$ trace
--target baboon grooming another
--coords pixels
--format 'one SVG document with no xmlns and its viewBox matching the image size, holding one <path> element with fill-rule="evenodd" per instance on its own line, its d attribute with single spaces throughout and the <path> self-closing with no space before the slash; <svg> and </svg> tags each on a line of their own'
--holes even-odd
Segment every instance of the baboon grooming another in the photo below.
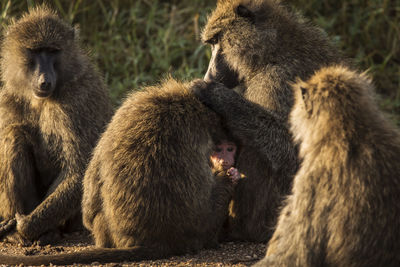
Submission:
<svg viewBox="0 0 400 267">
<path fill-rule="evenodd" d="M 242 148 L 236 166 L 248 179 L 240 180 L 235 190 L 231 215 L 231 238 L 258 241 L 265 241 L 269 239 L 275 226 L 282 197 L 289 193 L 290 184 L 298 167 L 297 151 L 292 142 L 287 125 L 287 118 L 294 99 L 288 82 L 293 82 L 296 77 L 306 78 L 322 66 L 342 61 L 338 51 L 332 46 L 323 32 L 319 29 L 311 25 L 298 15 L 289 11 L 276 0 L 219 0 L 215 10 L 209 18 L 202 35 L 204 42 L 212 46 L 212 56 L 205 80 L 220 82 L 231 88 L 239 85 L 244 88 L 243 97 L 228 88 L 210 86 L 205 90 L 196 92 L 199 99 L 222 117 L 230 133 L 241 142 Z"/>
<path fill-rule="evenodd" d="M 67 220 L 75 216 L 80 224 L 80 206 L 82 194 L 82 179 L 93 148 L 105 126 L 111 117 L 112 109 L 108 93 L 100 76 L 81 49 L 74 28 L 59 19 L 55 13 L 46 7 L 42 6 L 31 10 L 9 26 L 1 46 L 1 77 L 3 84 L 0 97 L 0 220 L 8 220 L 17 217 L 16 231 L 8 236 L 8 240 L 22 243 L 35 240 L 42 240 Z"/>
<path fill-rule="evenodd" d="M 300 143 L 300 155 L 303 159 L 302 165 L 294 180 L 293 189 L 279 218 L 277 228 L 269 244 L 266 258 L 256 266 L 372 266 L 400 266 L 400 163 L 400 132 L 386 120 L 374 101 L 374 88 L 366 77 L 340 66 L 321 69 L 305 83 L 301 81 L 294 86 L 295 104 L 290 116 L 291 128 L 296 141 Z"/>
<path fill-rule="evenodd" d="M 188 87 L 171 79 L 159 87 L 150 87 L 141 92 L 132 94 L 118 110 L 99 141 L 84 178 L 83 213 L 84 225 L 91 231 L 97 247 L 109 247 L 69 254 L 45 256 L 11 257 L 0 254 L 0 262 L 10 264 L 68 264 L 77 263 L 130 261 L 163 258 L 171 255 L 195 252 L 202 248 L 216 245 L 218 234 L 224 221 L 233 189 L 233 184 L 227 176 L 214 178 L 209 163 L 214 140 L 220 140 L 224 133 L 217 115 L 199 102 Z M 190 86 L 205 86 L 205 82 L 199 81 Z"/>
</svg>

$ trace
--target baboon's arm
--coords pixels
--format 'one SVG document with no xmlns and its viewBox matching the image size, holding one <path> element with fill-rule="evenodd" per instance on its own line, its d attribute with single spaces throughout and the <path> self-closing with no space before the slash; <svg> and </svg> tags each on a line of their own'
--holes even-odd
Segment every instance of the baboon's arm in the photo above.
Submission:
<svg viewBox="0 0 400 267">
<path fill-rule="evenodd" d="M 81 175 L 67 171 L 63 174 L 65 177 L 53 193 L 51 194 L 38 206 L 29 215 L 21 217 L 21 220 L 17 220 L 17 230 L 25 237 L 31 240 L 37 239 L 40 235 L 49 230 L 57 227 L 61 223 L 75 214 L 80 208 L 81 197 L 82 195 Z"/>
<path fill-rule="evenodd" d="M 89 158 L 89 152 L 92 146 L 85 141 L 84 134 L 78 131 L 76 132 L 72 131 L 80 127 L 63 125 L 69 121 L 68 117 L 63 119 L 59 127 L 58 131 L 62 132 L 62 127 L 67 134 L 63 135 L 62 143 L 58 146 L 63 149 L 59 155 L 61 170 L 56 180 L 60 181 L 59 185 L 55 187 L 54 191 L 50 194 L 28 215 L 17 221 L 17 229 L 20 234 L 31 240 L 35 240 L 48 230 L 55 228 L 78 212 L 81 208 L 82 190 L 82 181 L 86 165 Z"/>
<path fill-rule="evenodd" d="M 0 127 L 0 200 L 1 204 L 0 211 L 0 220 L 5 219 L 10 219 L 14 217 L 16 213 L 24 214 L 29 212 L 35 208 L 39 201 L 36 189 L 35 180 L 35 176 L 34 159 L 32 153 L 32 148 L 29 139 L 29 132 L 22 124 L 12 124 L 6 126 Z"/>
</svg>

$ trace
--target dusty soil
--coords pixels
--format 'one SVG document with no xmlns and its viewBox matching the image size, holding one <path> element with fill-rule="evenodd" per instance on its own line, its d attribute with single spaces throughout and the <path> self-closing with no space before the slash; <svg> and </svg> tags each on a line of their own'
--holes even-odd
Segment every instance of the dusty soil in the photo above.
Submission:
<svg viewBox="0 0 400 267">
<path fill-rule="evenodd" d="M 196 254 L 192 255 L 177 256 L 166 259 L 153 261 L 145 261 L 133 263 L 129 262 L 106 264 L 93 263 L 92 265 L 73 265 L 76 266 L 160 266 L 250 266 L 262 258 L 265 254 L 266 245 L 246 242 L 229 242 L 222 243 L 218 249 L 208 250 L 203 250 Z M 29 247 L 24 247 L 2 242 L 0 242 L 0 253 L 12 255 L 51 255 L 79 251 L 94 247 L 88 232 L 75 232 L 64 236 L 60 241 L 52 245 L 43 246 L 33 245 Z"/>
</svg>

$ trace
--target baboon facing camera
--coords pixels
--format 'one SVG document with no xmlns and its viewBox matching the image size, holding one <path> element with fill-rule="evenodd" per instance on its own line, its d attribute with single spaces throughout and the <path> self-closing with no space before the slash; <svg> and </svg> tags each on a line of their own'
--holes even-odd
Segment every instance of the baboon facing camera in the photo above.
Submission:
<svg viewBox="0 0 400 267">
<path fill-rule="evenodd" d="M 321 69 L 307 81 L 300 81 L 294 86 L 295 104 L 290 116 L 291 128 L 296 141 L 300 144 L 300 155 L 303 160 L 302 165 L 294 180 L 293 189 L 280 216 L 276 230 L 269 244 L 266 257 L 257 266 L 346 266 L 354 267 L 379 266 L 400 266 L 400 203 L 400 132 L 386 119 L 375 103 L 373 86 L 368 78 L 341 66 L 334 66 Z"/>
<path fill-rule="evenodd" d="M 132 261 L 163 258 L 168 256 L 195 252 L 202 248 L 216 246 L 219 233 L 226 218 L 226 212 L 235 187 L 229 176 L 214 177 L 209 163 L 215 140 L 221 140 L 225 133 L 216 114 L 204 106 L 192 93 L 192 87 L 207 86 L 203 80 L 186 85 L 170 79 L 159 87 L 150 87 L 129 96 L 115 114 L 95 149 L 93 157 L 85 174 L 82 206 L 84 225 L 91 231 L 98 249 L 68 254 L 44 256 L 11 257 L 0 254 L 0 262 L 10 264 L 69 264 L 76 263 Z"/>
<path fill-rule="evenodd" d="M 7 240 L 24 243 L 35 240 L 50 241 L 44 237 L 50 236 L 53 231 L 67 220 L 75 217 L 81 225 L 80 206 L 82 195 L 82 179 L 93 148 L 112 115 L 112 108 L 108 93 L 99 74 L 93 67 L 85 54 L 79 47 L 78 37 L 74 28 L 59 19 L 55 13 L 45 6 L 32 9 L 8 27 L 1 45 L 1 77 L 3 84 L 0 95 L 0 219 L 4 222 L 17 217 L 16 231 L 7 236 Z"/>
</svg>

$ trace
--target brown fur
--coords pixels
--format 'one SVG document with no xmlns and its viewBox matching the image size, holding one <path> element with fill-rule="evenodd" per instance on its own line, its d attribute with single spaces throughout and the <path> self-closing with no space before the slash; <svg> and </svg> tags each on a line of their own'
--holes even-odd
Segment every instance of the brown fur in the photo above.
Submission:
<svg viewBox="0 0 400 267">
<path fill-rule="evenodd" d="M 236 166 L 248 179 L 241 180 L 235 190 L 233 206 L 231 212 L 231 238 L 258 241 L 265 241 L 269 239 L 276 221 L 282 197 L 289 193 L 290 184 L 298 167 L 297 151 L 292 142 L 287 123 L 288 114 L 293 103 L 292 94 L 289 84 L 297 76 L 304 78 L 312 74 L 314 70 L 333 62 L 341 62 L 341 57 L 337 50 L 332 46 L 322 31 L 306 22 L 302 17 L 289 11 L 277 1 L 271 0 L 221 0 L 209 18 L 203 32 L 203 40 L 207 43 L 213 44 L 213 58 L 217 63 L 210 62 L 210 67 L 205 79 L 233 85 L 239 84 L 244 88 L 243 97 L 231 90 L 210 84 L 206 91 L 196 92 L 200 100 L 223 117 L 228 129 L 242 144 L 242 149 Z M 218 65 L 226 64 L 222 73 L 218 74 Z M 237 76 L 237 82 L 231 82 Z"/>
<path fill-rule="evenodd" d="M 1 77 L 3 84 L 0 97 L 0 220 L 11 219 L 18 213 L 24 216 L 17 218 L 17 236 L 23 237 L 22 239 L 35 240 L 79 213 L 82 192 L 81 183 L 91 152 L 106 123 L 111 118 L 112 110 L 108 93 L 101 78 L 78 45 L 78 39 L 72 27 L 59 19 L 54 12 L 45 7 L 39 7 L 31 10 L 9 26 L 5 34 L 1 49 Z M 42 100 L 33 96 L 34 74 L 30 75 L 28 69 L 29 64 L 28 49 L 43 49 L 58 49 L 57 82 L 54 93 L 49 97 Z"/>
<path fill-rule="evenodd" d="M 213 142 L 220 139 L 222 130 L 218 116 L 200 103 L 186 86 L 171 79 L 159 87 L 150 87 L 141 92 L 131 94 L 116 113 L 98 144 L 84 178 L 83 213 L 84 224 L 92 233 L 97 247 L 118 248 L 108 249 L 104 248 L 76 253 L 51 256 L 17 257 L 0 256 L 0 262 L 11 264 L 21 263 L 28 264 L 60 264 L 129 261 L 161 258 L 176 254 L 193 253 L 205 247 L 216 246 L 218 233 L 223 224 L 233 190 L 233 186 L 227 177 L 214 177 L 209 166 L 209 160 L 213 147 Z M 191 86 L 204 86 L 205 82 L 199 81 Z"/>
<path fill-rule="evenodd" d="M 362 266 L 400 266 L 400 218 L 400 136 L 400 132 L 386 119 L 376 105 L 374 98 L 374 89 L 370 81 L 364 76 L 340 66 L 322 68 L 306 82 L 301 81 L 294 86 L 295 104 L 290 116 L 291 128 L 296 140 L 300 145 L 300 155 L 303 159 L 302 165 L 294 180 L 293 190 L 280 216 L 277 228 L 270 242 L 266 258 L 257 266 L 347 266 L 351 267 Z"/>
<path fill-rule="evenodd" d="M 214 224 L 207 225 L 208 218 L 215 217 L 210 215 L 210 197 L 215 183 L 208 162 L 213 146 L 212 136 L 221 131 L 219 119 L 213 112 L 209 111 L 191 94 L 187 87 L 173 80 L 169 80 L 160 87 L 151 87 L 130 96 L 119 109 L 97 147 L 84 179 L 83 215 L 85 226 L 92 231 L 97 246 L 106 247 L 129 247 L 137 245 L 155 247 L 161 251 L 180 253 L 195 251 L 205 246 L 209 240 L 213 241 L 214 235 L 207 235 Z M 99 215 L 102 219 L 96 220 Z"/>
</svg>

